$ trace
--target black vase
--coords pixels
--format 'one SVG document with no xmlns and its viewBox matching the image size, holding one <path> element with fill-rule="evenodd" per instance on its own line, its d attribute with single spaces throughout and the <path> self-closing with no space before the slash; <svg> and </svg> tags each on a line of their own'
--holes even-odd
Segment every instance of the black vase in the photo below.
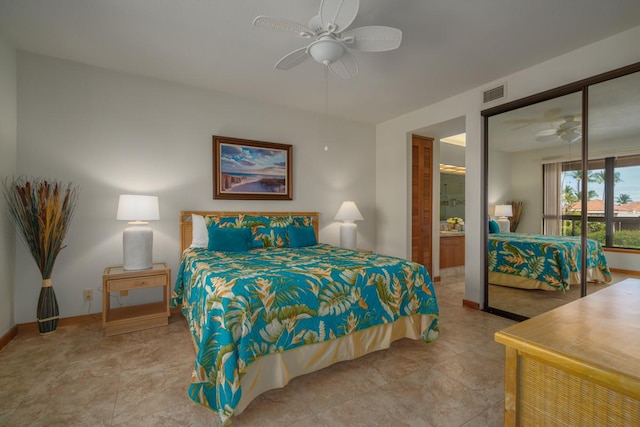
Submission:
<svg viewBox="0 0 640 427">
<path fill-rule="evenodd" d="M 53 332 L 56 330 L 59 318 L 59 312 L 57 300 L 50 280 L 48 280 L 48 285 L 45 285 L 46 280 L 44 280 L 40 293 L 37 308 L 37 320 L 39 332 L 41 334 L 45 334 Z"/>
</svg>

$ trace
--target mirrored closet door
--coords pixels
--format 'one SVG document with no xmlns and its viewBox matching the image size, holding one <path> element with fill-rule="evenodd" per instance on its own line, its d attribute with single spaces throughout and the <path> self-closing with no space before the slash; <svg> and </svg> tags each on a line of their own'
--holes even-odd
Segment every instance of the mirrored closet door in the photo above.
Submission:
<svg viewBox="0 0 640 427">
<path fill-rule="evenodd" d="M 485 310 L 517 319 L 532 317 L 608 286 L 617 279 L 609 271 L 607 258 L 620 251 L 640 257 L 640 63 L 489 110 L 484 111 L 485 200 L 484 213 L 487 219 L 486 247 Z"/>
</svg>

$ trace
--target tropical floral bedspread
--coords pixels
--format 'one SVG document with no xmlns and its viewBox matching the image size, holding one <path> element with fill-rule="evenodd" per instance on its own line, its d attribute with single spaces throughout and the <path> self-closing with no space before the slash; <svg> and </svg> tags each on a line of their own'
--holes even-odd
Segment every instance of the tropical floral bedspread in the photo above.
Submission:
<svg viewBox="0 0 640 427">
<path fill-rule="evenodd" d="M 432 315 L 434 320 L 422 334 L 423 341 L 430 342 L 437 338 L 439 309 L 431 280 L 423 265 L 391 257 L 343 249 L 323 244 L 295 249 L 283 248 L 254 249 L 247 252 L 217 252 L 191 248 L 184 252 L 172 298 L 172 305 L 182 304 L 182 311 L 187 319 L 197 347 L 195 367 L 189 394 L 191 399 L 217 411 L 223 422 L 231 417 L 242 393 L 240 380 L 250 364 L 263 355 L 290 350 L 300 346 L 332 340 L 373 326 L 393 322 L 401 317 L 416 314 Z"/>
<path fill-rule="evenodd" d="M 489 271 L 514 275 L 544 282 L 559 290 L 563 290 L 569 287 L 571 274 L 579 273 L 581 261 L 581 242 L 579 237 L 539 235 L 520 233 L 498 233 L 489 235 L 488 244 L 488 265 Z M 588 239 L 588 249 L 587 268 L 599 270 L 607 283 L 611 281 L 611 275 L 604 252 L 600 243 L 595 240 Z"/>
</svg>

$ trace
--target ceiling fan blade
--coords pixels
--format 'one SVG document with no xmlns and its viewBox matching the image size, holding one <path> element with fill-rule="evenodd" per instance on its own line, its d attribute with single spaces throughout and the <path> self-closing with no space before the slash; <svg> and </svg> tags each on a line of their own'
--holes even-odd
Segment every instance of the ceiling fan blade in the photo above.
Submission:
<svg viewBox="0 0 640 427">
<path fill-rule="evenodd" d="M 304 25 L 293 21 L 282 18 L 276 18 L 265 16 L 257 16 L 253 22 L 253 26 L 277 32 L 287 32 L 295 34 L 302 37 L 311 37 L 315 34 L 311 29 Z"/>
<path fill-rule="evenodd" d="M 576 121 L 571 119 L 571 120 L 564 122 L 563 123 L 559 125 L 559 129 L 566 130 L 572 129 L 573 128 L 577 128 L 581 126 L 581 122 Z"/>
<path fill-rule="evenodd" d="M 572 130 L 560 136 L 561 139 L 570 143 L 572 143 L 580 139 L 581 138 L 581 134 Z"/>
<path fill-rule="evenodd" d="M 541 142 L 549 142 L 558 139 L 558 137 L 555 133 L 551 135 L 541 136 L 536 136 L 535 139 L 536 141 Z"/>
<path fill-rule="evenodd" d="M 284 70 L 288 70 L 300 64 L 306 60 L 310 57 L 307 51 L 307 47 L 302 47 L 291 52 L 278 61 L 275 66 L 276 69 Z"/>
<path fill-rule="evenodd" d="M 334 32 L 338 33 L 342 32 L 351 25 L 358 12 L 359 6 L 359 0 L 322 0 L 320 6 L 320 18 L 323 28 L 328 29 L 330 24 L 337 26 Z"/>
<path fill-rule="evenodd" d="M 522 129 L 528 126 L 530 124 L 523 124 L 519 126 L 517 126 L 511 129 L 513 131 L 517 130 Z"/>
<path fill-rule="evenodd" d="M 541 137 L 552 136 L 556 137 L 558 133 L 556 129 L 546 129 L 536 133 L 535 136 L 536 138 Z"/>
<path fill-rule="evenodd" d="M 367 52 L 379 52 L 397 49 L 400 45 L 402 38 L 402 31 L 396 28 L 381 26 L 367 26 L 353 29 L 346 32 L 342 35 L 345 43 L 351 48 Z M 349 40 L 353 37 L 353 41 Z"/>
<path fill-rule="evenodd" d="M 329 70 L 335 75 L 340 78 L 345 79 L 351 78 L 358 74 L 358 66 L 354 56 L 350 52 L 346 52 L 343 56 L 334 62 L 328 65 Z"/>
</svg>

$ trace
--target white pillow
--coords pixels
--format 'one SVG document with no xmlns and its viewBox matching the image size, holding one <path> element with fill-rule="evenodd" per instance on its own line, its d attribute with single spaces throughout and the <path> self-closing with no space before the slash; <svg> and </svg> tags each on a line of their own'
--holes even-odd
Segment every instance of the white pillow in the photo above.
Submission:
<svg viewBox="0 0 640 427">
<path fill-rule="evenodd" d="M 192 214 L 192 242 L 190 248 L 208 248 L 208 240 L 209 240 L 207 228 L 205 224 L 204 217 L 200 215 Z"/>
</svg>

